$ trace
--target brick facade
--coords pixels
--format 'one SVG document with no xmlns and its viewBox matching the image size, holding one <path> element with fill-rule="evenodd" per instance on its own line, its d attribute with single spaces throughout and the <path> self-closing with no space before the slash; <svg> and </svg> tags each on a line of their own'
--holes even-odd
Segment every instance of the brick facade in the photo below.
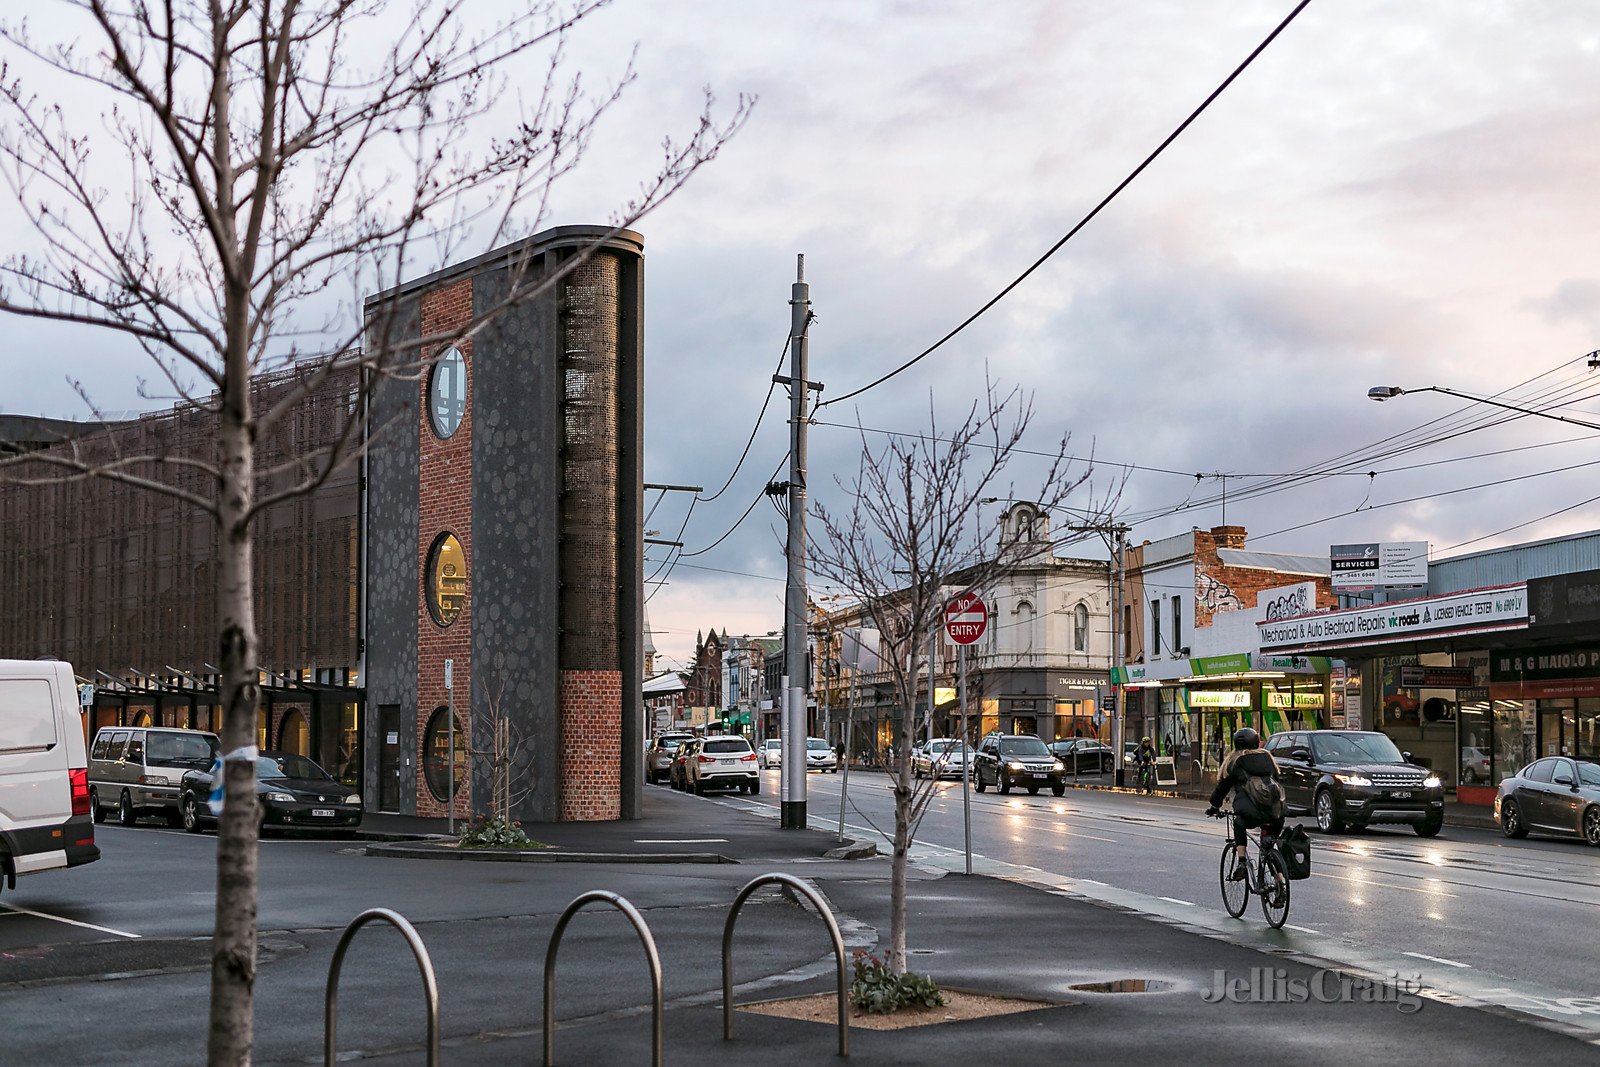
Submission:
<svg viewBox="0 0 1600 1067">
<path fill-rule="evenodd" d="M 418 631 L 416 729 L 418 755 L 414 768 L 418 816 L 446 815 L 449 805 L 436 797 L 426 781 L 426 729 L 435 711 L 447 705 L 450 695 L 444 685 L 444 659 L 453 659 L 454 700 L 458 751 L 470 750 L 471 659 L 473 555 L 472 542 L 472 447 L 475 398 L 471 341 L 465 340 L 456 345 L 466 361 L 466 405 L 462 420 L 452 437 L 440 440 L 431 424 L 428 400 L 429 374 L 422 375 L 417 410 L 420 421 L 419 507 L 417 627 Z M 447 627 L 440 627 L 429 610 L 426 583 L 428 557 L 437 539 L 448 531 L 461 543 L 466 570 L 467 595 L 458 617 Z M 421 298 L 421 333 L 428 336 L 465 328 L 472 321 L 472 280 L 464 279 L 427 292 Z M 469 813 L 466 766 L 457 771 L 457 816 Z M 449 345 L 440 344 L 425 355 L 434 356 Z"/>
<path fill-rule="evenodd" d="M 614 820 L 621 817 L 621 788 L 620 765 L 622 732 L 618 711 L 622 700 L 622 677 L 619 671 L 587 670 L 565 670 L 561 672 L 561 721 L 560 740 L 561 762 L 560 819 L 564 821 Z"/>
<path fill-rule="evenodd" d="M 1246 528 L 1238 526 L 1217 526 L 1208 531 L 1197 529 L 1193 531 L 1194 565 L 1197 576 L 1205 575 L 1227 589 L 1244 607 L 1255 607 L 1260 592 L 1306 581 L 1314 582 L 1316 589 L 1315 611 L 1327 610 L 1337 606 L 1337 598 L 1332 591 L 1330 578 L 1324 575 L 1315 577 L 1265 569 L 1228 566 L 1220 561 L 1218 548 L 1241 549 L 1245 548 Z M 1209 627 L 1215 613 L 1196 596 L 1192 626 Z"/>
</svg>

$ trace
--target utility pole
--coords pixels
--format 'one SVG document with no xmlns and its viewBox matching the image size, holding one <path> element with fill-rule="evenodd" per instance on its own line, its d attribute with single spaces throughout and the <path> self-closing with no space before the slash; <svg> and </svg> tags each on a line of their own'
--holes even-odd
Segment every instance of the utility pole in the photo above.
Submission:
<svg viewBox="0 0 1600 1067">
<path fill-rule="evenodd" d="M 809 389 L 822 387 L 808 380 L 807 328 L 810 316 L 809 288 L 804 279 L 804 256 L 797 256 L 797 272 L 791 295 L 791 375 L 786 379 L 775 376 L 774 380 L 788 383 L 791 397 L 791 449 L 788 494 L 788 515 L 784 701 L 782 720 L 782 749 L 780 826 L 785 829 L 803 829 L 807 827 L 805 746 L 806 730 L 806 678 L 807 588 L 805 556 L 806 477 L 806 451 Z"/>
<path fill-rule="evenodd" d="M 1112 621 L 1113 639 L 1112 669 L 1123 666 L 1127 652 L 1123 645 L 1123 621 L 1124 575 L 1123 571 L 1127 526 L 1118 525 L 1113 527 L 1114 537 L 1113 541 L 1115 594 L 1114 617 Z M 1126 681 L 1112 686 L 1112 743 L 1114 758 L 1114 785 L 1123 786 L 1125 778 L 1123 733 L 1126 699 Z"/>
</svg>

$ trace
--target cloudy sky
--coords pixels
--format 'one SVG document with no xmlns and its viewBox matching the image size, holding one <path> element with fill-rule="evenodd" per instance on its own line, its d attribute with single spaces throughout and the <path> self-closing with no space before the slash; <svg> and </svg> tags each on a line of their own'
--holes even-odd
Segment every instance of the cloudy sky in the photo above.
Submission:
<svg viewBox="0 0 1600 1067">
<path fill-rule="evenodd" d="M 903 376 L 820 414 L 820 421 L 913 432 L 966 408 L 986 375 L 1032 392 L 1036 415 L 1027 444 L 1046 450 L 1066 431 L 1103 486 L 1123 481 L 1117 516 L 1134 523 L 1134 542 L 1223 521 L 1246 526 L 1260 548 L 1321 553 L 1343 540 L 1428 540 L 1436 557 L 1600 527 L 1596 432 L 1429 393 L 1370 403 L 1370 385 L 1443 386 L 1600 423 L 1600 376 L 1583 357 L 1600 346 L 1600 137 L 1600 24 L 1591 5 L 1564 0 L 1318 0 L 1112 205 L 985 317 Z M 1125 177 L 1287 14 L 1292 0 L 986 0 L 795 3 L 620 0 L 579 28 L 571 60 L 600 79 L 620 71 L 635 44 L 639 75 L 598 136 L 581 171 L 558 192 L 551 223 L 603 222 L 655 164 L 661 134 L 685 129 L 708 85 L 723 99 L 756 94 L 755 114 L 720 158 L 642 225 L 647 251 L 647 479 L 717 489 L 728 479 L 762 404 L 787 331 L 796 253 L 804 253 L 813 303 L 812 376 L 838 397 L 923 350 L 1020 274 Z M 720 547 L 660 570 L 649 614 L 668 664 L 689 660 L 697 628 L 762 633 L 782 626 L 781 520 L 764 501 Z M 11 322 L 0 411 L 82 415 L 66 376 L 91 374 L 108 409 L 138 404 L 94 339 Z M 663 499 L 648 525 L 695 552 L 721 537 L 747 509 L 786 452 L 786 400 L 780 389 L 732 486 L 716 500 Z M 862 444 L 857 432 L 822 424 L 811 436 L 812 493 L 836 504 L 832 475 L 853 469 Z"/>
</svg>

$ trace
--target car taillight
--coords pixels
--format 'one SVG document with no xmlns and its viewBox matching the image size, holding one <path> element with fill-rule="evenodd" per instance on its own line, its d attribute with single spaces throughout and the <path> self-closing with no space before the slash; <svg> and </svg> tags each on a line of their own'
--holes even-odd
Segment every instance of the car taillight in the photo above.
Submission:
<svg viewBox="0 0 1600 1067">
<path fill-rule="evenodd" d="M 754 761 L 758 758 L 753 752 L 742 757 L 741 758 L 742 761 Z"/>
<path fill-rule="evenodd" d="M 89 788 L 86 768 L 71 768 L 69 772 L 71 795 L 71 814 L 75 816 L 90 814 Z"/>
<path fill-rule="evenodd" d="M 715 763 L 717 758 L 701 754 L 697 758 L 699 763 Z"/>
</svg>

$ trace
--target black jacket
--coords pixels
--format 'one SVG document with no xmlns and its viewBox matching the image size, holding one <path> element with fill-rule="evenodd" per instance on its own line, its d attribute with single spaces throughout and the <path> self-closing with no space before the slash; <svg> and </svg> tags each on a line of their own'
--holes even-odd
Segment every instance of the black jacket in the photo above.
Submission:
<svg viewBox="0 0 1600 1067">
<path fill-rule="evenodd" d="M 1219 780 L 1210 797 L 1210 804 L 1214 807 L 1220 806 L 1230 791 L 1237 789 L 1241 791 L 1244 784 L 1251 777 L 1277 777 L 1278 768 L 1272 756 L 1261 748 L 1235 752 L 1226 759 L 1219 771 Z"/>
</svg>

